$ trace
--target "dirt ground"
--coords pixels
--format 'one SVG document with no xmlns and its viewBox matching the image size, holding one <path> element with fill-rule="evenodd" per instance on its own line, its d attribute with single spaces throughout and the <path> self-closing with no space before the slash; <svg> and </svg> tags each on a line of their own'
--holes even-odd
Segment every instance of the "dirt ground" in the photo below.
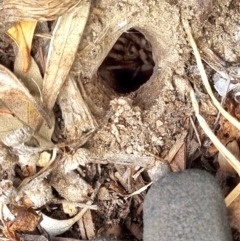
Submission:
<svg viewBox="0 0 240 241">
<path fill-rule="evenodd" d="M 184 84 L 186 80 L 190 82 L 198 98 L 201 113 L 207 120 L 211 128 L 216 128 L 216 132 L 224 144 L 233 139 L 240 143 L 237 137 L 223 135 L 221 120 L 214 125 L 218 112 L 211 102 L 202 83 L 198 68 L 180 18 L 186 18 L 191 25 L 192 33 L 200 52 L 208 77 L 213 87 L 212 76 L 220 70 L 218 57 L 229 66 L 235 66 L 239 63 L 240 49 L 240 3 L 236 0 L 184 0 L 180 2 L 175 0 L 148 0 L 94 0 L 92 4 L 87 24 L 72 67 L 70 72 L 72 79 L 91 114 L 86 115 L 82 109 L 74 105 L 75 97 L 66 94 L 65 89 L 68 84 L 64 86 L 58 98 L 54 109 L 56 125 L 52 140 L 55 144 L 64 143 L 73 139 L 82 139 L 96 127 L 98 129 L 81 145 L 73 148 L 66 145 L 63 149 L 59 163 L 64 167 L 66 159 L 62 158 L 66 154 L 70 165 L 68 174 L 62 173 L 59 167 L 55 167 L 47 179 L 51 186 L 51 200 L 41 207 L 42 212 L 52 217 L 63 219 L 74 213 L 67 212 L 55 199 L 86 203 L 90 195 L 97 188 L 97 184 L 101 183 L 93 204 L 98 205 L 98 210 L 88 211 L 87 215 L 62 236 L 80 239 L 89 239 L 101 236 L 112 236 L 134 240 L 142 240 L 143 221 L 142 216 L 143 203 L 147 189 L 136 195 L 128 196 L 149 183 L 157 175 L 165 175 L 168 170 L 165 164 L 155 164 L 164 160 L 170 163 L 172 171 L 180 171 L 190 167 L 204 169 L 215 175 L 222 186 L 226 196 L 239 181 L 238 177 L 220 173 L 217 153 L 208 138 L 198 125 Z M 11 40 L 6 36 L 0 36 L 0 63 L 13 71 L 15 55 Z M 76 192 L 68 189 L 71 184 L 70 175 L 80 175 L 87 183 L 81 184 L 86 193 L 80 200 L 74 198 Z M 36 54 L 39 44 L 37 36 L 33 43 L 32 55 Z M 234 240 L 240 240 L 237 228 L 233 225 Z M 42 45 L 47 55 L 49 41 L 45 41 Z M 131 59 L 128 55 L 134 54 L 135 48 L 139 52 Z M 125 72 L 130 75 L 129 81 L 125 81 Z M 40 22 L 36 31 L 41 32 L 42 27 Z M 86 158 L 84 165 L 80 164 L 85 154 Z M 50 33 L 54 22 L 48 24 Z M 17 174 L 20 169 L 17 165 L 14 170 Z M 214 90 L 215 94 L 220 101 L 218 93 Z M 157 172 L 152 169 L 158 165 Z M 78 153 L 79 146 L 83 150 Z M 43 74 L 45 70 L 40 68 Z M 117 78 L 122 74 L 123 78 Z"/>
</svg>

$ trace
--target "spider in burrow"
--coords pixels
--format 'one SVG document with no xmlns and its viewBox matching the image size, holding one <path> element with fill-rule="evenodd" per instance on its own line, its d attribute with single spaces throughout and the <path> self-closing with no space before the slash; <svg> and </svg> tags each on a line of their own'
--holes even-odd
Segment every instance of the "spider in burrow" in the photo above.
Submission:
<svg viewBox="0 0 240 241">
<path fill-rule="evenodd" d="M 150 44 L 140 32 L 135 32 L 131 31 L 122 34 L 111 50 L 101 66 L 99 72 L 102 78 L 106 80 L 107 79 L 111 79 L 113 88 L 118 92 L 129 92 L 134 91 L 138 88 L 149 79 L 153 72 L 154 62 L 152 56 L 152 49 Z"/>
</svg>

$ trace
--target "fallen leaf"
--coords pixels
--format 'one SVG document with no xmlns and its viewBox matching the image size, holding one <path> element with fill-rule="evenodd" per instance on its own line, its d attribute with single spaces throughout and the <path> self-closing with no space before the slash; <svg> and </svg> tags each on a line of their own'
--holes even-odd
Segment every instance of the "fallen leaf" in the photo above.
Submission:
<svg viewBox="0 0 240 241">
<path fill-rule="evenodd" d="M 220 166 L 220 170 L 229 174 L 230 175 L 235 175 L 237 173 L 236 171 L 223 156 L 220 152 L 218 155 L 218 161 Z M 227 149 L 239 160 L 240 160 L 240 151 L 239 146 L 236 140 L 232 140 L 234 141 L 229 142 L 226 146 Z"/>
<path fill-rule="evenodd" d="M 37 21 L 21 21 L 19 22 L 18 22 L 13 26 L 9 29 L 8 29 L 6 33 L 10 37 L 14 40 L 18 47 L 20 52 L 21 52 L 24 64 L 22 72 L 27 72 L 29 68 L 30 64 L 30 54 L 32 42 L 33 37 Z"/>
<path fill-rule="evenodd" d="M 240 231 L 240 211 L 239 207 L 240 203 L 240 196 L 238 196 L 230 205 L 228 208 L 229 219 L 231 227 L 237 229 L 239 233 Z"/>
<path fill-rule="evenodd" d="M 15 240 L 19 240 L 18 235 L 17 237 L 16 232 L 23 232 L 34 231 L 39 223 L 41 218 L 32 208 L 27 208 L 23 206 L 18 206 L 13 208 L 13 212 L 15 216 L 15 219 L 11 221 L 6 222 L 6 225 L 3 231 L 3 232 L 6 236 L 7 237 Z"/>
<path fill-rule="evenodd" d="M 181 171 L 185 170 L 186 168 L 186 146 L 184 142 L 182 146 L 181 146 L 176 154 L 173 159 L 170 165 L 171 165 L 171 167 L 174 172 Z"/>
<path fill-rule="evenodd" d="M 46 122 L 48 126 L 52 126 L 53 121 L 51 116 L 44 110 L 42 104 L 33 97 L 29 91 L 19 79 L 11 72 L 6 68 L 0 64 L 0 109 L 15 114 L 12 116 L 4 115 L 0 115 L 0 139 L 3 140 L 6 135 L 9 131 L 12 131 L 23 127 L 24 125 L 29 126 L 34 130 L 36 130 L 38 126 L 38 123 L 34 117 L 35 113 L 41 117 L 40 120 L 43 118 Z M 34 118 L 35 122 L 31 121 L 29 124 L 29 120 L 33 120 Z M 30 111 L 29 108 L 30 108 L 35 111 Z"/>
<path fill-rule="evenodd" d="M 43 219 L 40 224 L 43 229 L 52 237 L 53 236 L 59 235 L 65 232 L 75 223 L 81 218 L 85 212 L 81 212 L 81 210 L 77 215 L 70 219 L 65 220 L 61 220 L 53 219 L 43 214 L 42 215 Z"/>
<path fill-rule="evenodd" d="M 230 140 L 232 139 L 236 139 L 236 140 L 240 139 L 240 131 L 233 125 L 227 120 L 223 117 L 221 117 L 219 121 L 220 127 L 220 128 L 217 133 L 217 136 L 222 143 L 225 144 Z"/>
<path fill-rule="evenodd" d="M 43 79 L 42 77 L 38 66 L 34 59 L 31 56 L 31 62 L 30 67 L 27 73 L 23 73 L 22 71 L 23 65 L 22 59 L 20 53 L 18 52 L 15 59 L 14 64 L 14 73 L 23 83 L 27 88 L 33 97 L 37 100 L 42 100 L 42 89 Z M 27 108 L 28 112 L 28 116 L 23 115 L 22 119 L 30 125 L 28 126 L 34 127 L 41 121 L 41 117 L 32 104 L 28 103 L 27 103 L 25 108 Z M 38 132 L 39 133 L 35 137 L 39 142 L 40 145 L 45 145 L 45 146 L 51 143 L 51 138 L 54 128 L 49 128 L 46 123 L 45 121 Z M 52 114 L 52 123 L 54 123 L 54 117 Z"/>
</svg>

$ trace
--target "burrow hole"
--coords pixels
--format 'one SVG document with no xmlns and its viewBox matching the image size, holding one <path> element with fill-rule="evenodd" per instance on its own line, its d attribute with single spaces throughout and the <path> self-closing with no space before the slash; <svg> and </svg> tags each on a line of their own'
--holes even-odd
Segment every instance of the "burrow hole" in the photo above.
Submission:
<svg viewBox="0 0 240 241">
<path fill-rule="evenodd" d="M 122 94 L 126 94 L 135 91 L 142 85 L 148 81 L 152 74 L 155 63 L 154 64 L 152 53 L 152 47 L 150 43 L 143 34 L 135 29 L 130 29 L 123 33 L 116 42 L 101 65 L 98 70 L 98 74 L 101 78 L 104 83 L 111 88 L 117 93 Z"/>
</svg>

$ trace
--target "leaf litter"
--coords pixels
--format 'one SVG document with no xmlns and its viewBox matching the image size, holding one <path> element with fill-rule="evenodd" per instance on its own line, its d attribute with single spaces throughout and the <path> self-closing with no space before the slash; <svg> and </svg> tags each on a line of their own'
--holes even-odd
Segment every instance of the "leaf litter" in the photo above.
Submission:
<svg viewBox="0 0 240 241">
<path fill-rule="evenodd" d="M 83 1 L 70 9 L 56 20 L 48 25 L 52 27 L 43 34 L 34 35 L 32 51 L 39 54 L 30 59 L 30 45 L 22 33 L 18 35 L 14 72 L 1 65 L 1 102 L 0 111 L 1 131 L 0 136 L 2 141 L 0 151 L 1 176 L 0 197 L 1 217 L 4 227 L 4 234 L 11 239 L 18 240 L 21 232 L 33 231 L 39 225 L 52 237 L 67 231 L 66 235 L 80 239 L 89 239 L 100 236 L 142 239 L 142 206 L 147 189 L 152 182 L 172 171 L 179 171 L 198 164 L 201 158 L 200 164 L 217 174 L 221 182 L 232 181 L 225 200 L 230 212 L 230 220 L 233 228 L 238 229 L 239 225 L 238 215 L 239 179 L 240 168 L 239 161 L 239 127 L 237 78 L 238 67 L 230 68 L 214 52 L 218 52 L 230 62 L 237 62 L 230 48 L 238 36 L 225 43 L 224 55 L 219 49 L 222 43 L 217 43 L 218 39 L 214 39 L 216 47 L 202 47 L 198 40 L 207 36 L 197 22 L 203 23 L 208 30 L 213 28 L 221 32 L 218 27 L 210 26 L 209 9 L 213 9 L 212 18 L 221 13 L 214 10 L 221 6 L 221 0 L 212 6 L 211 0 L 201 8 L 194 4 L 183 1 L 180 5 L 182 12 L 180 18 L 178 6 L 172 5 L 171 1 L 159 4 L 152 1 L 142 7 L 134 1 L 108 4 L 106 0 L 90 7 L 89 1 Z M 133 93 L 121 95 L 115 92 L 97 76 L 96 71 L 122 32 L 126 32 L 134 26 L 134 17 L 123 12 L 130 8 L 132 12 L 140 12 L 143 17 L 137 24 L 143 29 L 151 11 L 152 23 L 148 22 L 150 35 L 146 32 L 155 52 L 154 60 L 157 67 L 149 81 Z M 169 32 L 156 30 L 155 26 L 167 27 L 155 16 L 156 10 L 164 8 L 164 18 L 172 15 L 170 27 L 177 36 L 168 36 Z M 222 107 L 208 81 L 213 70 L 220 75 L 213 77 L 217 92 L 223 96 Z M 188 77 L 185 71 L 185 62 L 192 67 Z M 192 50 L 186 40 L 185 31 L 197 61 L 190 54 Z M 236 15 L 227 0 L 226 7 L 222 14 L 229 9 Z M 43 38 L 49 36 L 51 41 L 38 41 L 34 38 Z M 221 92 L 219 88 L 229 88 L 229 94 Z M 51 138 L 53 132 L 59 142 L 54 142 Z M 195 40 L 204 54 L 200 56 Z M 44 24 L 38 22 L 37 28 L 44 29 Z M 123 13 L 112 15 L 120 7 Z M 22 23 L 18 22 L 11 29 L 18 28 Z M 217 69 L 212 63 L 212 59 L 219 64 Z M 172 54 L 165 53 L 164 49 L 172 50 Z M 204 68 L 201 58 L 207 63 Z M 217 119 L 216 110 L 221 113 Z M 215 131 L 216 122 L 220 125 Z M 234 29 L 235 24 L 229 25 Z M 182 17 L 183 27 L 180 22 Z"/>
</svg>

